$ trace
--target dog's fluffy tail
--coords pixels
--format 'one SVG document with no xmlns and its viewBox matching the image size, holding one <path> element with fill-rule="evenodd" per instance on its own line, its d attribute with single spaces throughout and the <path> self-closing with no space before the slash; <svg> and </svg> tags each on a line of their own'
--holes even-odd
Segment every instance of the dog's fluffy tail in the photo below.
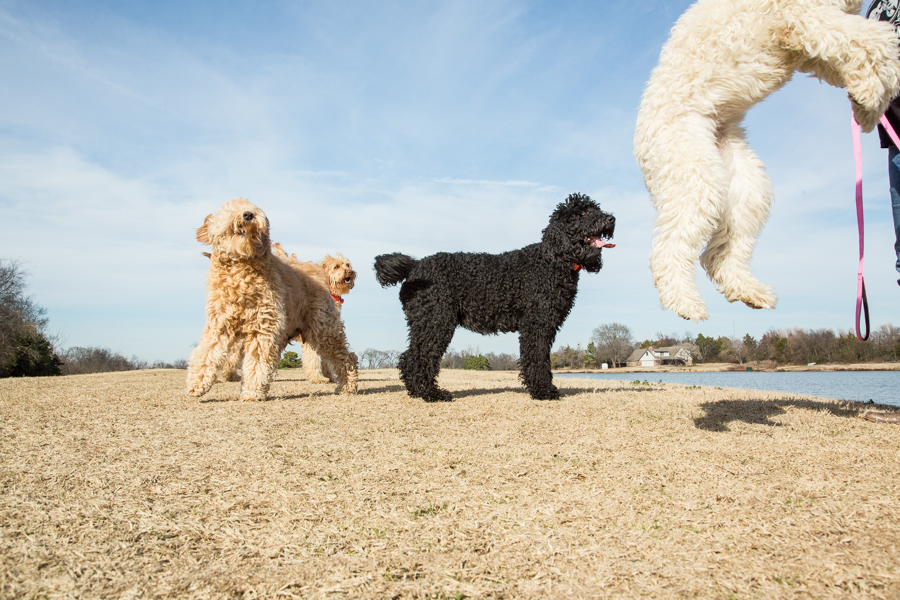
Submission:
<svg viewBox="0 0 900 600">
<path fill-rule="evenodd" d="M 399 253 L 394 253 L 376 256 L 375 261 L 374 268 L 378 282 L 384 287 L 394 285 L 406 279 L 418 261 L 406 255 Z"/>
</svg>

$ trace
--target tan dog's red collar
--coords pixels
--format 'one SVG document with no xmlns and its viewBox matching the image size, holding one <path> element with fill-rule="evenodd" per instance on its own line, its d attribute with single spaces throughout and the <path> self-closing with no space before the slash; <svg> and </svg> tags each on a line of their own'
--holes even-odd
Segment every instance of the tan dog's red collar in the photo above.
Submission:
<svg viewBox="0 0 900 600">
<path fill-rule="evenodd" d="M 339 304 L 343 304 L 346 301 L 340 296 L 336 296 L 333 294 L 331 294 L 331 296 L 335 301 L 341 303 Z"/>
</svg>

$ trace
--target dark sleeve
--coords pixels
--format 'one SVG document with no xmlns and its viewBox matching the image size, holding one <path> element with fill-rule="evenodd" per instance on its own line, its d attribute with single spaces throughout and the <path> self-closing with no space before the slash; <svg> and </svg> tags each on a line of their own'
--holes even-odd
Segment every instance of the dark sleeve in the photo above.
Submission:
<svg viewBox="0 0 900 600">
<path fill-rule="evenodd" d="M 900 136 L 900 96 L 893 99 L 885 113 L 885 115 L 895 132 Z M 887 148 L 896 147 L 883 126 L 879 123 L 878 128 L 879 136 L 882 148 Z"/>
<path fill-rule="evenodd" d="M 866 12 L 867 18 L 873 18 L 873 12 L 877 9 L 878 20 L 890 22 L 898 31 L 898 35 L 900 35 L 900 13 L 898 0 L 873 0 Z M 894 131 L 900 135 L 900 95 L 892 100 L 885 114 Z M 889 148 L 895 146 L 884 127 L 879 123 L 878 129 L 881 146 L 883 148 Z"/>
</svg>

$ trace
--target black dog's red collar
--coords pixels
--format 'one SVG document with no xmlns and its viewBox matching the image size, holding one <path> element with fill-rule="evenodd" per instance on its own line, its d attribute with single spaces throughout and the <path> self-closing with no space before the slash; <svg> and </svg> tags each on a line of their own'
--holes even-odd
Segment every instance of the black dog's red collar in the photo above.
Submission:
<svg viewBox="0 0 900 600">
<path fill-rule="evenodd" d="M 340 302 L 340 304 L 343 304 L 344 303 L 344 299 L 342 297 L 331 294 L 331 296 L 336 302 Z"/>
<path fill-rule="evenodd" d="M 578 271 L 581 269 L 581 266 L 577 264 L 574 264 L 573 266 L 573 270 L 577 272 Z"/>
</svg>

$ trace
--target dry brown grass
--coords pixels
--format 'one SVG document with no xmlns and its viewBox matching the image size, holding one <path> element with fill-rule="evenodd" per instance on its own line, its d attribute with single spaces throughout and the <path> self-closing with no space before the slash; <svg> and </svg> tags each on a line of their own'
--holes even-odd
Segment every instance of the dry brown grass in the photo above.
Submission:
<svg viewBox="0 0 900 600">
<path fill-rule="evenodd" d="M 362 372 L 359 397 L 329 396 L 331 386 L 307 384 L 298 372 L 282 372 L 265 403 L 237 403 L 238 384 L 218 384 L 202 402 L 184 396 L 184 371 L 153 371 L 0 381 L 0 596 L 7 598 L 261 597 L 272 598 L 558 598 L 562 597 L 757 598 L 900 598 L 900 462 L 897 426 L 871 423 L 858 417 L 859 405 L 767 392 L 558 379 L 564 398 L 553 402 L 531 401 L 512 373 L 442 372 L 441 383 L 458 394 L 455 403 L 428 404 L 407 397 L 394 371 Z"/>
</svg>

